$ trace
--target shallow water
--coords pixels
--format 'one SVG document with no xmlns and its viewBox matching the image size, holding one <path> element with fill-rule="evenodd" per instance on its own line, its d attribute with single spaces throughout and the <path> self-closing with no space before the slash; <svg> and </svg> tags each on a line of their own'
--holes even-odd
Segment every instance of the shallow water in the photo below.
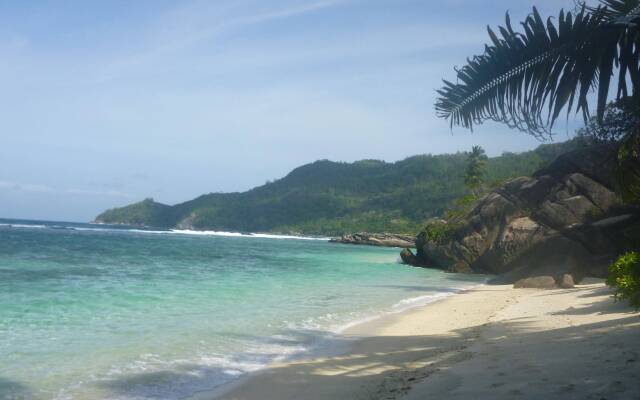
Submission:
<svg viewBox="0 0 640 400">
<path fill-rule="evenodd" d="M 408 268 L 397 264 L 399 250 L 331 244 L 323 240 L 303 240 L 283 237 L 140 230 L 120 227 L 77 224 L 0 220 L 0 399 L 177 399 L 215 387 L 275 361 L 319 350 L 333 342 L 334 335 L 355 322 L 425 303 L 480 282 L 482 278 L 461 277 L 431 270 Z"/>
</svg>

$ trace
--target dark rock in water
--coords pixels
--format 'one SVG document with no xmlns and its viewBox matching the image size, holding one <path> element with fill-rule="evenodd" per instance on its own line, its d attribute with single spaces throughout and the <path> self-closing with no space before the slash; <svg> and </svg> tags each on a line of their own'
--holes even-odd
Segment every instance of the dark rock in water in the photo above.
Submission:
<svg viewBox="0 0 640 400">
<path fill-rule="evenodd" d="M 450 240 L 444 241 L 429 238 L 426 230 L 416 237 L 416 263 L 455 272 L 487 273 L 498 275 L 492 282 L 506 284 L 513 283 L 523 278 L 543 276 L 559 277 L 569 273 L 577 283 L 585 276 L 606 277 L 608 264 L 619 254 L 640 242 L 640 208 L 624 205 L 613 189 L 615 185 L 613 147 L 608 145 L 596 145 L 564 154 L 549 166 L 530 177 L 521 177 L 508 181 L 479 200 L 475 207 L 457 227 L 450 232 Z"/>
<path fill-rule="evenodd" d="M 410 249 L 406 248 L 401 251 L 400 256 L 403 263 L 408 265 L 417 266 L 423 266 L 425 265 L 421 265 L 420 261 L 413 253 Z"/>
<path fill-rule="evenodd" d="M 514 288 L 525 288 L 548 289 L 552 289 L 557 288 L 556 282 L 554 278 L 550 276 L 539 276 L 535 277 L 524 278 L 519 280 L 514 283 Z"/>
<path fill-rule="evenodd" d="M 408 235 L 390 234 L 380 234 L 358 233 L 353 234 L 348 234 L 344 235 L 339 238 L 332 238 L 329 242 L 337 243 L 378 246 L 385 247 L 390 247 L 411 248 L 415 247 L 416 238 Z"/>
<path fill-rule="evenodd" d="M 569 288 L 573 288 L 575 285 L 574 279 L 572 275 L 568 274 L 563 274 L 562 276 L 558 277 L 556 283 L 558 287 L 567 289 Z"/>
</svg>

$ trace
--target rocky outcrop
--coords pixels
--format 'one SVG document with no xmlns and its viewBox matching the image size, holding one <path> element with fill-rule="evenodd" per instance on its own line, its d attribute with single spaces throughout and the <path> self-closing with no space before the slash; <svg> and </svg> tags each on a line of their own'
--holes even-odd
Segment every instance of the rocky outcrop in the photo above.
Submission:
<svg viewBox="0 0 640 400">
<path fill-rule="evenodd" d="M 337 243 L 363 245 L 368 245 L 386 247 L 390 247 L 411 248 L 415 247 L 416 238 L 408 235 L 389 234 L 354 233 L 356 234 L 348 234 L 344 235 L 339 238 L 332 238 L 330 242 Z"/>
<path fill-rule="evenodd" d="M 611 147 L 603 145 L 578 150 L 561 156 L 547 168 L 539 171 L 532 177 L 522 177 L 511 180 L 482 198 L 461 223 L 451 230 L 449 241 L 435 240 L 425 231 L 417 236 L 415 263 L 451 271 L 496 274 L 495 283 L 513 283 L 523 278 L 544 276 L 557 277 L 567 274 L 578 280 L 583 276 L 605 276 L 607 266 L 616 255 L 640 240 L 640 211 L 636 208 L 625 205 L 614 192 L 614 160 Z"/>
<path fill-rule="evenodd" d="M 416 266 L 426 267 L 427 266 L 421 264 L 421 260 L 417 258 L 409 248 L 405 248 L 401 251 L 400 255 L 402 262 L 405 264 Z"/>
</svg>

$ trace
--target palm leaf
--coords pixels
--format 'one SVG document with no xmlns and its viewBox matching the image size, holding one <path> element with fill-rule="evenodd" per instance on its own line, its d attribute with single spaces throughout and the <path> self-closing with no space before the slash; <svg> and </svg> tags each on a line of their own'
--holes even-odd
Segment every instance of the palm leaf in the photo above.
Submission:
<svg viewBox="0 0 640 400">
<path fill-rule="evenodd" d="M 483 54 L 467 60 L 467 65 L 457 70 L 457 83 L 445 81 L 444 87 L 440 89 L 436 107 L 438 115 L 449 120 L 451 125 L 470 128 L 487 120 L 495 120 L 528 132 L 540 138 L 548 137 L 555 122 L 564 109 L 568 116 L 572 111 L 579 112 L 588 120 L 590 92 L 597 88 L 597 115 L 603 116 L 613 73 L 618 72 L 618 96 L 627 95 L 627 79 L 630 79 L 633 92 L 640 92 L 639 33 L 637 25 L 640 21 L 640 0 L 602 0 L 598 7 L 582 7 L 576 14 L 561 12 L 555 21 L 550 18 L 544 21 L 536 9 L 522 23 L 522 32 L 513 31 L 508 13 L 505 26 L 498 29 L 499 34 L 488 28 L 491 44 L 487 45 Z"/>
</svg>

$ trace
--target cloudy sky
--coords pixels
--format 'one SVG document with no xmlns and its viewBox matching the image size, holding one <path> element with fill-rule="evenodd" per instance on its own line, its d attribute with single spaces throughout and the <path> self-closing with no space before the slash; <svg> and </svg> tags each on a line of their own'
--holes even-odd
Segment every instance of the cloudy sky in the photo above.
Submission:
<svg viewBox="0 0 640 400">
<path fill-rule="evenodd" d="M 0 1 L 0 217 L 87 221 L 106 208 L 124 205 L 148 196 L 171 205 L 208 192 L 245 190 L 283 176 L 295 166 L 321 159 L 348 161 L 371 158 L 395 161 L 418 153 L 441 153 L 467 150 L 474 144 L 483 145 L 490 155 L 531 149 L 539 143 L 526 135 L 489 123 L 472 134 L 460 129 L 450 130 L 447 122 L 436 118 L 434 110 L 435 92 L 443 78 L 454 79 L 453 67 L 464 63 L 465 58 L 481 51 L 487 37 L 485 27 L 501 23 L 507 10 L 519 21 L 537 4 L 543 14 L 556 14 L 560 7 L 573 8 L 573 0 L 302 0 L 116 1 Z M 562 126 L 557 140 L 567 139 L 567 130 Z"/>
</svg>

